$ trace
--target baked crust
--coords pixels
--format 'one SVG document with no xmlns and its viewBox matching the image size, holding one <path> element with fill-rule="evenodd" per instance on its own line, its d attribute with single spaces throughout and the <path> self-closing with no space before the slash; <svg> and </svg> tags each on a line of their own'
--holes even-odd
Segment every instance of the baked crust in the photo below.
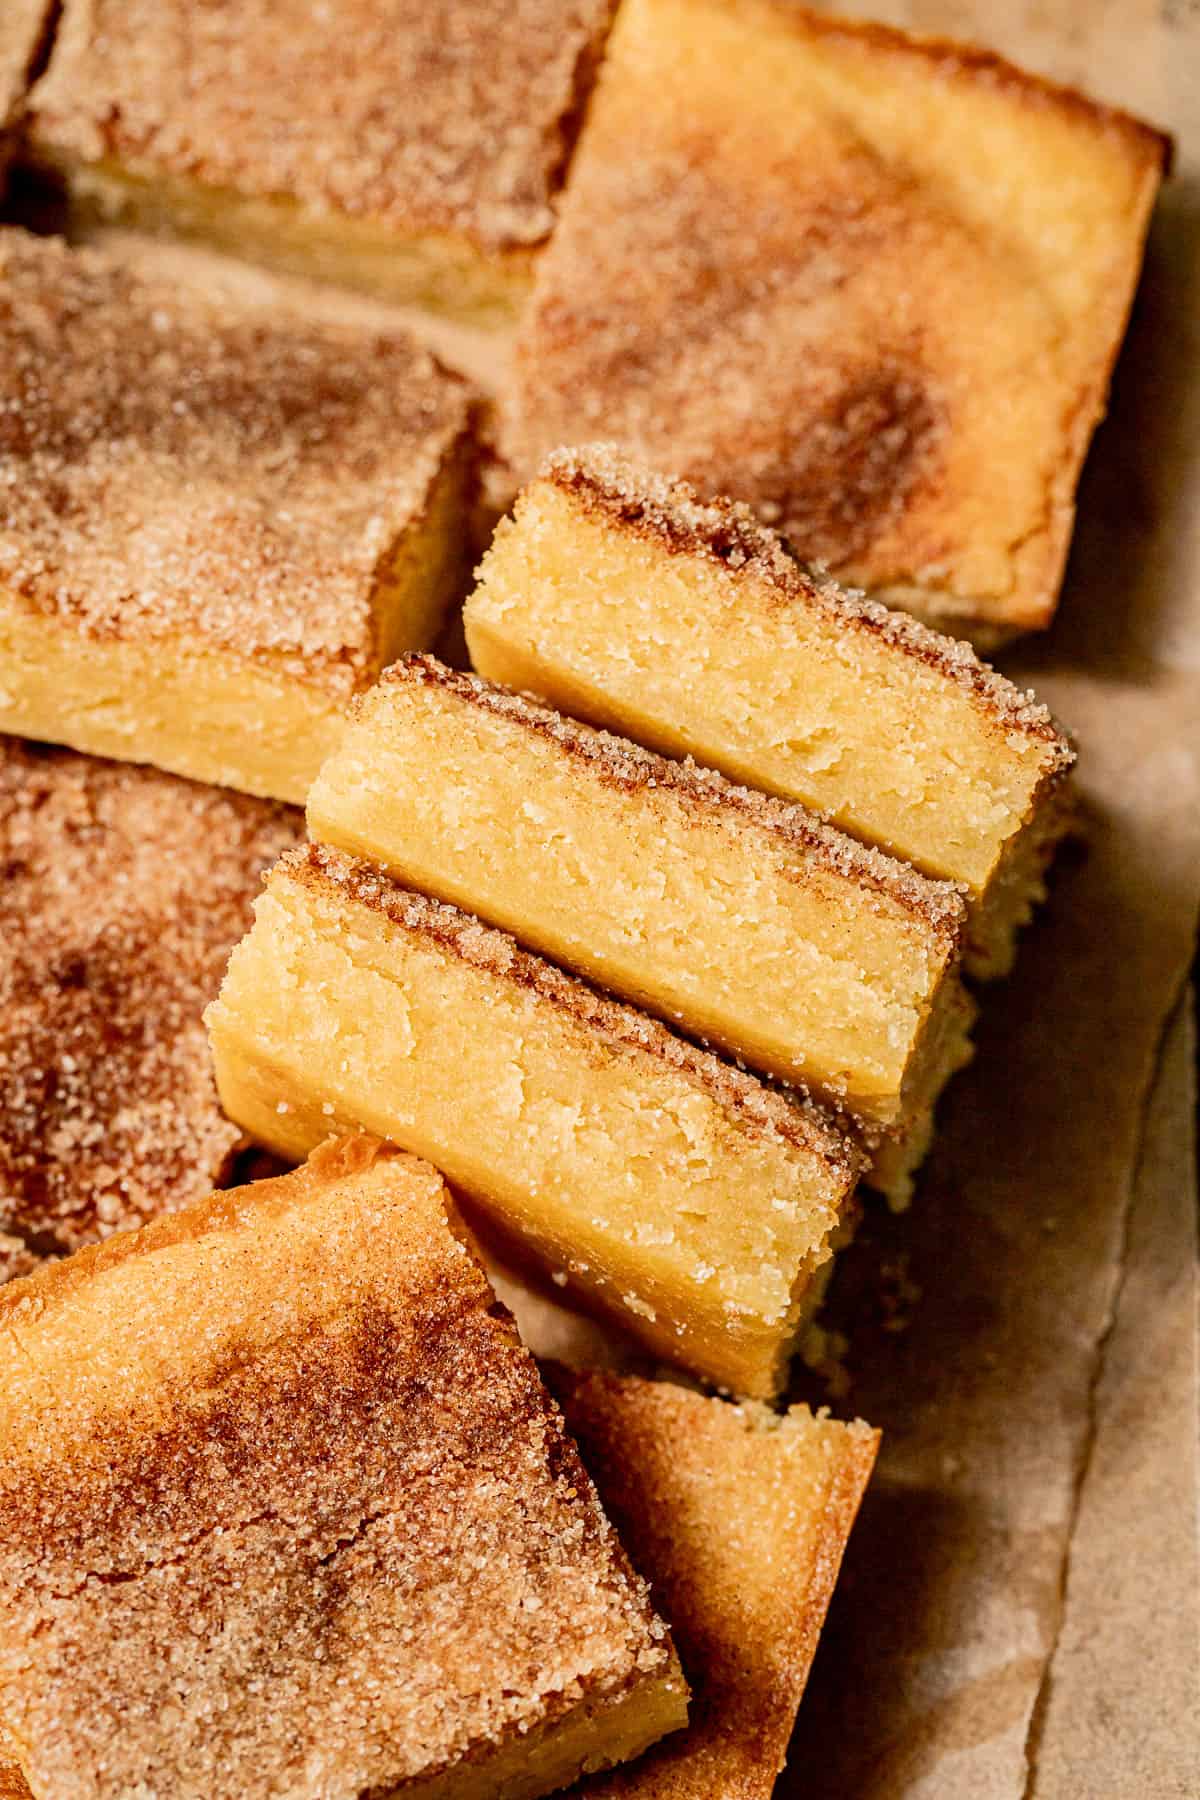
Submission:
<svg viewBox="0 0 1200 1800">
<path fill-rule="evenodd" d="M 10 229 L 0 233 L 0 489 L 4 496 L 0 584 L 20 604 L 99 643 L 115 638 L 169 642 L 255 661 L 343 700 L 377 672 L 385 646 L 375 603 L 392 555 L 422 516 L 438 470 L 468 428 L 470 390 L 404 336 L 357 332 L 170 287 L 102 255 Z"/>
<path fill-rule="evenodd" d="M 602 1498 L 636 1564 L 672 1620 L 676 1644 L 694 1685 L 689 1727 L 623 1770 L 585 1782 L 572 1793 L 598 1800 L 768 1800 L 774 1789 L 848 1538 L 875 1459 L 880 1435 L 859 1421 L 845 1425 L 795 1406 L 783 1417 L 759 1405 L 732 1406 L 667 1384 L 605 1374 L 574 1376 L 551 1370 L 551 1379 Z"/>
<path fill-rule="evenodd" d="M 246 928 L 263 869 L 302 835 L 303 819 L 289 808 L 209 788 L 157 772 L 0 739 L 0 933 L 7 951 L 0 969 L 0 1238 L 7 1237 L 9 1254 L 0 1256 L 0 1276 L 25 1273 L 39 1254 L 64 1252 L 199 1198 L 220 1180 L 242 1135 L 219 1107 L 200 1013 L 217 989 L 229 950 Z"/>
<path fill-rule="evenodd" d="M 317 217 L 335 215 L 370 221 L 386 236 L 457 233 L 493 255 L 544 241 L 553 223 L 553 203 L 611 12 L 613 0 L 352 0 L 324 9 L 296 0 L 227 0 L 201 6 L 193 0 L 68 0 L 51 64 L 31 99 L 35 145 L 59 159 L 122 168 L 140 177 L 177 177 L 236 197 L 285 198 Z"/>
<path fill-rule="evenodd" d="M 1103 402 L 1137 277 L 1147 219 L 1169 152 L 1161 133 L 981 52 L 830 21 L 772 0 L 635 0 L 621 11 L 567 187 L 560 226 L 540 266 L 519 352 L 512 451 L 524 475 L 551 446 L 603 436 L 691 479 L 706 493 L 734 493 L 843 578 L 986 643 L 1049 621 L 1061 582 L 1080 464 Z"/>
<path fill-rule="evenodd" d="M 7 1727 L 39 1800 L 168 1790 L 222 1796 L 349 1793 L 395 1786 L 449 1795 L 485 1793 L 489 1761 L 527 1744 L 533 1776 L 510 1791 L 533 1795 L 682 1721 L 685 1693 L 669 1638 L 625 1559 L 534 1366 L 456 1228 L 443 1181 L 429 1166 L 360 1138 L 326 1146 L 297 1174 L 233 1191 L 96 1247 L 4 1291 L 0 1435 L 0 1685 Z M 583 1720 L 588 1739 L 567 1771 L 536 1759 Z M 605 1719 L 621 1716 L 624 1741 L 604 1745 Z M 634 1696 L 644 1702 L 642 1728 L 627 1713 Z"/>
<path fill-rule="evenodd" d="M 746 785 L 820 810 L 841 829 L 932 876 L 961 883 L 969 900 L 967 966 L 972 974 L 995 977 L 1011 965 L 1016 935 L 1042 894 L 1044 867 L 1071 818 L 1067 781 L 1076 756 L 1068 735 L 1036 697 L 986 666 L 969 646 L 838 585 L 797 560 L 743 503 L 701 500 L 696 490 L 602 444 L 553 452 L 496 532 L 464 614 L 471 660 L 490 679 L 536 690 L 553 705 L 677 757 L 690 755 Z"/>
</svg>

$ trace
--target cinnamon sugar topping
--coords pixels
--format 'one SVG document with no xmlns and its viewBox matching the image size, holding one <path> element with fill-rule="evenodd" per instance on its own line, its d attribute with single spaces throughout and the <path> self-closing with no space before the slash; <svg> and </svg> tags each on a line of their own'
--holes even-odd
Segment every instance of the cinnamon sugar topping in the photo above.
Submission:
<svg viewBox="0 0 1200 1800">
<path fill-rule="evenodd" d="M 530 245 L 546 237 L 553 222 L 552 204 L 613 0 L 337 0 L 336 5 L 284 0 L 69 0 L 55 56 L 33 100 L 37 136 L 60 154 L 119 163 L 139 174 L 167 173 L 244 194 L 289 200 L 309 209 L 377 220 L 396 232 L 457 231 L 491 250 Z"/>
<path fill-rule="evenodd" d="M 679 1680 L 669 1639 L 606 1520 L 558 1413 L 472 1255 L 448 1227 L 445 1186 L 428 1166 L 376 1147 L 346 1172 L 337 1153 L 252 1194 L 233 1230 L 221 1196 L 190 1211 L 177 1234 L 154 1234 L 143 1255 L 91 1259 L 64 1284 L 49 1276 L 10 1290 L 0 1368 L 0 1662 L 8 1720 L 31 1752 L 30 1778 L 46 1797 L 173 1791 L 210 1796 L 352 1794 L 431 1778 L 655 1681 Z M 63 1395 L 63 1332 L 86 1366 Z"/>
<path fill-rule="evenodd" d="M 183 293 L 100 255 L 10 229 L 0 235 L 0 584 L 89 634 L 156 637 L 183 633 L 203 647 L 259 658 L 340 694 L 350 692 L 373 670 L 373 589 L 403 532 L 420 519 L 434 476 L 468 424 L 469 390 L 402 335 L 374 335 Z"/>
<path fill-rule="evenodd" d="M 230 949 L 246 926 L 262 868 L 299 837 L 302 821 L 291 809 L 201 786 L 158 772 L 0 740 L 0 935 L 8 951 L 0 968 L 0 1233 L 15 1241 L 0 1270 L 23 1274 L 27 1261 L 15 1249 L 66 1251 L 199 1197 L 220 1177 L 240 1135 L 219 1109 L 200 1015 L 215 992 Z"/>
<path fill-rule="evenodd" d="M 962 936 L 965 917 L 964 890 L 957 883 L 928 879 L 901 861 L 851 839 L 803 806 L 734 784 L 714 770 L 702 767 L 689 757 L 680 761 L 665 759 L 632 742 L 565 717 L 532 698 L 448 668 L 430 656 L 413 653 L 383 673 L 382 683 L 420 682 L 444 686 L 467 703 L 508 718 L 553 740 L 563 750 L 586 761 L 603 781 L 631 790 L 662 789 L 686 805 L 743 814 L 752 824 L 821 861 L 844 879 L 871 889 L 921 917 L 928 926 L 957 944 Z"/>
<path fill-rule="evenodd" d="M 690 482 L 656 472 L 610 443 L 595 443 L 575 449 L 562 448 L 545 457 L 538 476 L 620 527 L 656 538 L 670 554 L 702 557 L 724 567 L 733 579 L 769 592 L 781 606 L 798 605 L 817 611 L 849 630 L 868 631 L 903 654 L 937 669 L 987 710 L 1004 730 L 1019 732 L 1054 745 L 1063 770 L 1075 760 L 1069 736 L 1045 705 L 981 660 L 968 642 L 937 633 L 906 613 L 889 608 L 831 580 L 820 569 L 801 563 L 778 533 L 761 523 L 749 506 L 723 498 L 703 499 Z"/>
<path fill-rule="evenodd" d="M 325 846 L 309 843 L 283 856 L 270 877 L 340 892 L 348 901 L 376 910 L 410 932 L 436 941 L 450 954 L 505 981 L 532 990 L 542 1001 L 572 1015 L 586 1030 L 637 1053 L 652 1056 L 700 1083 L 720 1106 L 747 1129 L 776 1135 L 820 1158 L 840 1174 L 853 1174 L 860 1160 L 855 1147 L 824 1110 L 797 1093 L 773 1088 L 680 1038 L 652 1018 L 608 998 L 586 983 L 519 947 L 511 936 L 454 907 L 403 887 L 373 866 Z"/>
</svg>

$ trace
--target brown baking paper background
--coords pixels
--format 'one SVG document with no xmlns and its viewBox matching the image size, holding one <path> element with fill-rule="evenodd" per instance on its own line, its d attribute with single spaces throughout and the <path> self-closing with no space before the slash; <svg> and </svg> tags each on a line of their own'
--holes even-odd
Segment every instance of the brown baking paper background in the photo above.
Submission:
<svg viewBox="0 0 1200 1800">
<path fill-rule="evenodd" d="M 938 2 L 839 8 L 979 40 L 1142 113 L 1180 135 L 1178 168 L 1159 205 L 1131 333 L 1081 490 L 1077 533 L 1061 613 L 1052 633 L 999 659 L 1050 702 L 1079 739 L 1087 844 L 1060 857 L 1046 911 L 1026 936 L 1015 977 L 987 994 L 975 1062 L 945 1097 L 939 1139 L 911 1212 L 895 1219 L 874 1204 L 835 1281 L 827 1318 L 845 1337 L 842 1392 L 804 1377 L 796 1393 L 883 1427 L 884 1449 L 847 1557 L 779 1793 L 811 1800 L 1163 1800 L 1200 1795 L 1196 1715 L 1198 1606 L 1195 1537 L 1194 1199 L 1186 1124 L 1193 1102 L 1181 1025 L 1171 1037 L 1147 1137 L 1147 1104 L 1161 1048 L 1193 954 L 1200 883 L 1200 11 L 1198 0 L 1054 0 L 1002 7 Z M 600 1330 L 510 1286 L 532 1346 L 571 1360 L 619 1360 L 622 1348 Z M 368 322 L 396 315 L 181 251 L 151 252 L 165 265 Z M 492 341 L 403 314 L 450 361 L 493 388 L 505 358 Z"/>
</svg>

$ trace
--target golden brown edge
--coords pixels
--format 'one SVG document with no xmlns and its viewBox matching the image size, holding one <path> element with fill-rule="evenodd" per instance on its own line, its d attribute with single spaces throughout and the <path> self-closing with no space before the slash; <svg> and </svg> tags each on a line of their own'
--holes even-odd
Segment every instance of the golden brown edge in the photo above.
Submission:
<svg viewBox="0 0 1200 1800">
<path fill-rule="evenodd" d="M 809 605 L 838 626 L 865 632 L 940 673 L 980 706 L 1005 731 L 1016 731 L 1046 743 L 1051 767 L 1064 772 L 1076 761 L 1070 735 L 1045 706 L 980 659 L 969 644 L 936 631 L 906 613 L 892 609 L 856 590 L 843 588 L 822 573 L 801 563 L 778 534 L 760 523 L 747 505 L 724 498 L 704 500 L 690 483 L 678 477 L 663 476 L 625 456 L 614 444 L 590 444 L 577 449 L 556 449 L 546 457 L 535 478 L 561 491 L 596 519 L 656 542 L 670 555 L 699 556 L 738 580 L 757 578 L 780 603 Z M 621 489 L 622 477 L 638 488 L 636 498 Z M 528 488 L 518 498 L 513 518 L 518 520 Z"/>
<path fill-rule="evenodd" d="M 875 1465 L 883 1432 L 857 1420 L 845 1424 L 846 1447 L 838 1461 L 837 1473 L 823 1509 L 821 1527 L 813 1560 L 813 1568 L 801 1612 L 801 1628 L 796 1649 L 796 1668 L 800 1678 L 796 1698 L 797 1713 L 806 1690 L 813 1663 L 854 1526 Z"/>
<path fill-rule="evenodd" d="M 1170 172 L 1176 146 L 1171 134 L 1123 108 L 1096 100 L 1084 91 L 1034 71 L 994 51 L 966 40 L 958 40 L 933 33 L 912 32 L 885 23 L 820 13 L 805 7 L 779 8 L 780 19 L 798 34 L 847 41 L 903 58 L 930 63 L 951 80 L 982 80 L 1032 103 L 1048 106 L 1093 130 L 1118 132 L 1127 142 L 1133 157 L 1157 164 L 1163 177 Z"/>
</svg>

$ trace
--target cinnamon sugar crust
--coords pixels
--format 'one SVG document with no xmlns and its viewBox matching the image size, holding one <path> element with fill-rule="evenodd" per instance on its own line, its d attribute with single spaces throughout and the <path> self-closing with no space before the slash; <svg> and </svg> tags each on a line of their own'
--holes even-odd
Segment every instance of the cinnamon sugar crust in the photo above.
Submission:
<svg viewBox="0 0 1200 1800">
<path fill-rule="evenodd" d="M 0 1443 L 0 1686 L 6 1722 L 40 1800 L 168 1791 L 242 1800 L 281 1793 L 315 1797 L 431 1780 L 589 1712 L 598 1717 L 639 1688 L 680 1682 L 668 1636 L 620 1548 L 533 1364 L 452 1221 L 445 1185 L 429 1166 L 361 1139 L 316 1153 L 306 1171 L 212 1202 L 149 1230 L 147 1243 L 122 1239 L 6 1291 Z"/>
<path fill-rule="evenodd" d="M 699 1081 L 720 1107 L 734 1116 L 742 1127 L 781 1138 L 816 1155 L 842 1179 L 853 1179 L 860 1157 L 847 1134 L 839 1129 L 827 1112 L 797 1093 L 773 1088 L 673 1034 L 649 1016 L 609 999 L 585 982 L 521 948 L 509 934 L 485 924 L 456 907 L 404 888 L 372 865 L 320 844 L 306 844 L 282 856 L 271 875 L 322 890 L 340 890 L 348 899 L 381 913 L 409 931 L 431 938 L 452 955 L 503 980 L 532 990 L 539 999 L 576 1018 L 588 1031 L 655 1058 Z"/>
<path fill-rule="evenodd" d="M 382 684 L 418 683 L 444 687 L 468 704 L 510 719 L 548 738 L 569 754 L 583 760 L 605 782 L 631 792 L 660 787 L 690 806 L 714 812 L 733 810 L 805 853 L 815 855 L 838 875 L 887 897 L 915 915 L 956 950 L 961 942 L 966 918 L 962 891 L 957 884 L 925 878 L 906 864 L 851 839 L 803 807 L 733 783 L 690 759 L 667 760 L 630 741 L 571 719 L 527 696 L 443 665 L 434 658 L 420 653 L 405 657 L 383 674 Z"/>
<path fill-rule="evenodd" d="M 615 443 L 596 443 L 575 449 L 561 448 L 546 456 L 537 476 L 573 497 L 582 507 L 617 527 L 650 537 L 671 554 L 703 557 L 776 599 L 780 606 L 804 605 L 849 630 L 869 632 L 900 653 L 934 668 L 979 703 L 1002 730 L 1035 738 L 1054 747 L 1053 773 L 1065 774 L 1076 760 L 1069 734 L 1031 690 L 1023 690 L 979 657 L 969 642 L 937 632 L 910 615 L 868 598 L 862 591 L 838 585 L 819 568 L 801 562 L 778 532 L 762 524 L 748 505 L 718 495 L 705 501 L 691 483 L 653 470 L 623 454 Z"/>
<path fill-rule="evenodd" d="M 856 47 L 867 55 L 884 54 L 943 81 L 974 87 L 994 87 L 1020 105 L 1036 109 L 1040 107 L 1074 117 L 1090 131 L 1111 135 L 1129 147 L 1162 164 L 1164 175 L 1170 171 L 1174 150 L 1171 136 L 1124 109 L 1103 103 L 1079 90 L 1017 65 L 993 50 L 934 34 L 911 32 L 881 22 L 836 16 L 795 6 L 807 33 Z"/>
<path fill-rule="evenodd" d="M 540 265 L 518 348 L 510 452 L 524 477 L 550 447 L 603 435 L 712 494 L 733 493 L 842 579 L 986 643 L 1048 622 L 1061 584 L 1079 469 L 1103 402 L 1140 266 L 1146 223 L 1168 156 L 1162 135 L 986 55 L 844 28 L 778 0 L 634 0 L 621 11 L 566 188 L 560 225 Z"/>
<path fill-rule="evenodd" d="M 549 235 L 554 200 L 614 0 L 353 0 L 323 7 L 296 0 L 68 0 L 54 56 L 32 100 L 37 142 L 88 163 L 108 161 L 142 175 L 172 174 L 242 195 L 289 198 L 310 211 L 370 219 L 395 232 L 453 231 L 492 251 L 535 245 Z"/>
<path fill-rule="evenodd" d="M 241 1136 L 219 1107 L 200 1013 L 216 992 L 229 951 L 247 925 L 263 868 L 302 835 L 302 818 L 289 808 L 194 784 L 167 774 L 0 739 L 0 933 L 8 950 L 0 974 L 0 1246 L 0 1276 L 24 1273 L 40 1253 L 60 1253 L 197 1199 L 220 1179 Z"/>
<path fill-rule="evenodd" d="M 599 1714 L 646 1683 L 680 1683 L 668 1638 L 608 1524 L 558 1413 L 456 1226 L 442 1177 L 418 1161 L 357 1138 L 317 1152 L 306 1170 L 200 1206 L 5 1291 L 5 1401 L 0 1408 L 0 1691 L 12 1736 L 42 1800 L 170 1790 L 217 1796 L 326 1795 L 429 1779 L 590 1709 Z"/>
<path fill-rule="evenodd" d="M 27 605 L 94 638 L 186 636 L 194 644 L 255 660 L 345 697 L 377 669 L 375 590 L 399 541 L 419 520 L 443 460 L 469 429 L 470 390 L 406 337 L 353 331 L 167 286 L 105 256 L 8 229 L 0 234 L 0 581 Z"/>
</svg>

